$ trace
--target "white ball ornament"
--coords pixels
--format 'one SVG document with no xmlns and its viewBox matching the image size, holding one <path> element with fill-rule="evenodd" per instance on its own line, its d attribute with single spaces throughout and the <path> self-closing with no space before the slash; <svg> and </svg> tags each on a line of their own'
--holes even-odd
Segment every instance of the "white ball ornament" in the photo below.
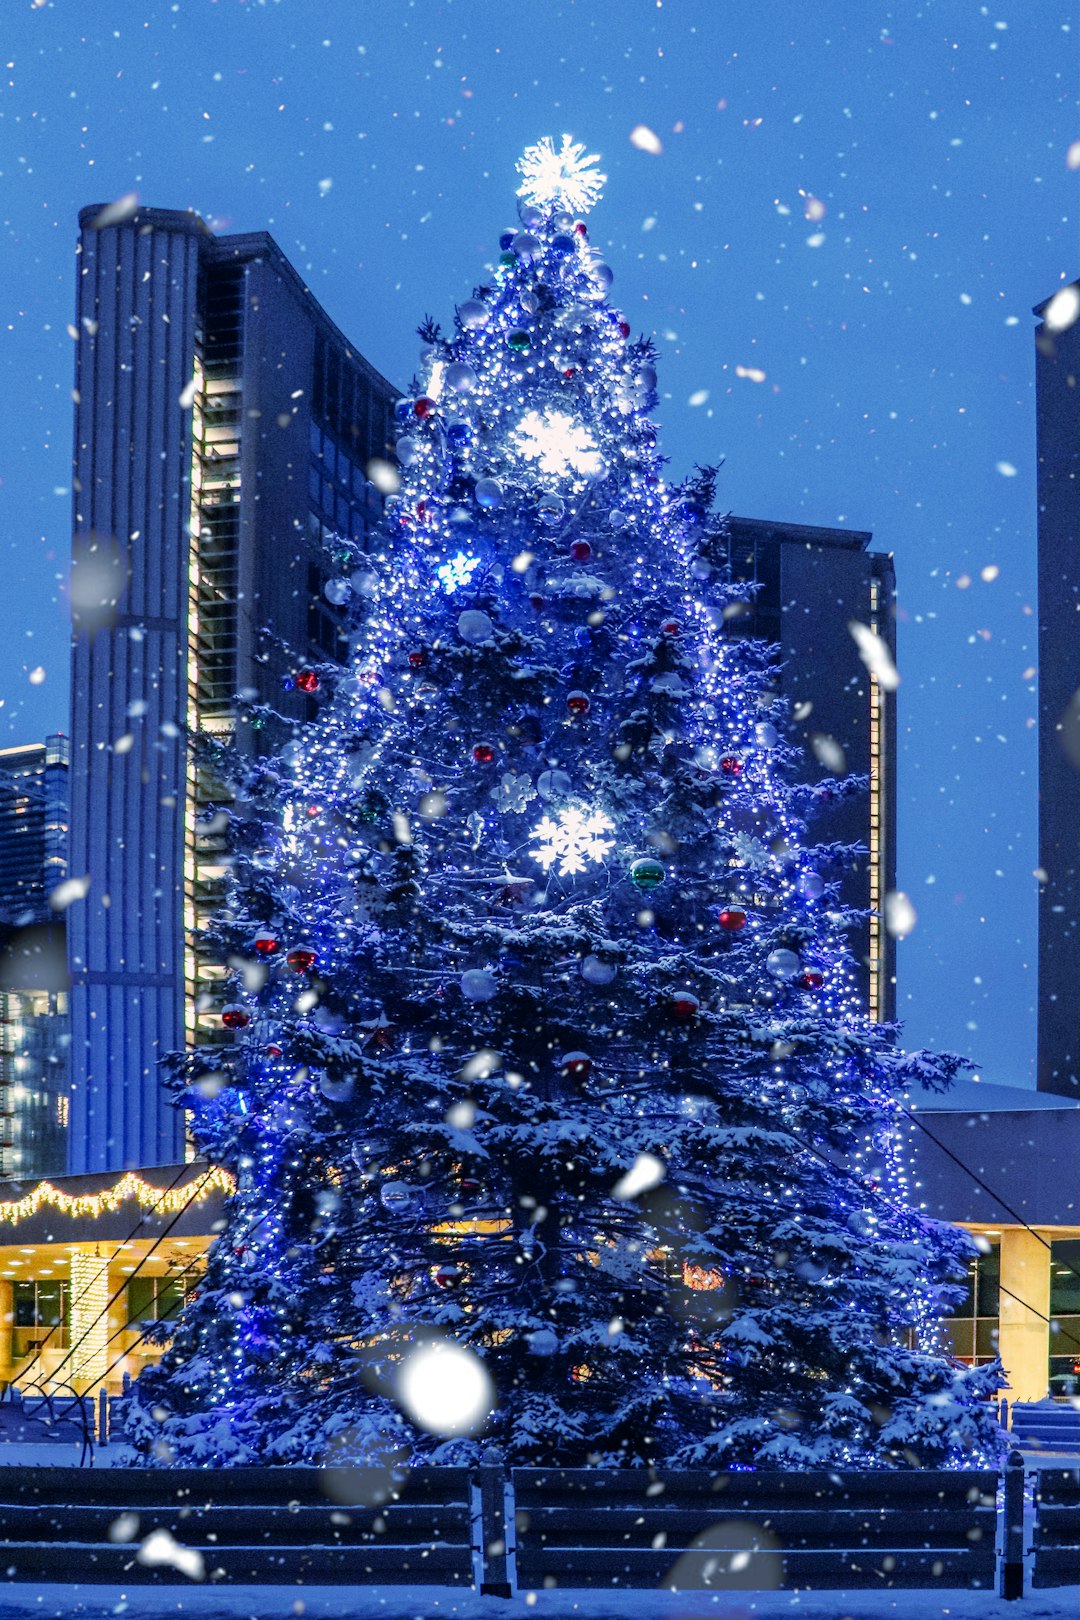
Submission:
<svg viewBox="0 0 1080 1620">
<path fill-rule="evenodd" d="M 511 244 L 512 251 L 520 258 L 530 262 L 541 250 L 540 240 L 529 232 L 525 231 L 515 236 Z"/>
<path fill-rule="evenodd" d="M 494 509 L 501 504 L 503 492 L 501 484 L 495 479 L 486 478 L 480 480 L 476 483 L 474 492 L 477 503 L 482 507 L 488 509 Z"/>
<path fill-rule="evenodd" d="M 348 581 L 341 579 L 329 579 L 324 586 L 324 594 L 326 598 L 332 605 L 341 606 L 345 604 L 352 593 L 352 589 Z"/>
<path fill-rule="evenodd" d="M 525 230 L 532 231 L 543 225 L 544 218 L 543 211 L 534 205 L 530 204 L 523 204 L 519 209 L 519 217 Z"/>
<path fill-rule="evenodd" d="M 462 325 L 465 329 L 474 330 L 484 327 L 490 320 L 490 308 L 480 300 L 467 300 L 459 306 L 458 315 Z"/>
<path fill-rule="evenodd" d="M 777 728 L 770 722 L 759 722 L 755 729 L 756 740 L 761 749 L 772 750 L 777 746 L 779 739 Z"/>
<path fill-rule="evenodd" d="M 594 954 L 590 954 L 583 959 L 580 966 L 581 977 L 589 984 L 595 986 L 604 986 L 610 984 L 615 978 L 617 974 L 616 966 L 603 960 Z"/>
<path fill-rule="evenodd" d="M 444 377 L 445 386 L 450 390 L 456 392 L 471 392 L 477 388 L 479 380 L 477 374 L 472 366 L 464 362 L 453 362 L 447 367 Z"/>
<path fill-rule="evenodd" d="M 393 1213 L 403 1213 L 412 1209 L 416 1201 L 416 1190 L 407 1183 L 400 1181 L 391 1181 L 383 1185 L 380 1191 L 380 1200 L 384 1208 Z"/>
<path fill-rule="evenodd" d="M 352 1077 L 336 1078 L 326 1075 L 321 1075 L 319 1083 L 319 1089 L 323 1096 L 329 1101 L 337 1103 L 344 1103 L 351 1100 L 355 1091 L 355 1082 Z"/>
<path fill-rule="evenodd" d="M 530 1353 L 537 1356 L 550 1357 L 557 1352 L 559 1343 L 557 1334 L 553 1328 L 542 1327 L 535 1330 L 528 1335 L 528 1345 Z"/>
<path fill-rule="evenodd" d="M 401 466 L 408 467 L 414 463 L 419 453 L 419 446 L 416 440 L 408 435 L 404 435 L 398 439 L 395 449 L 396 456 Z"/>
<path fill-rule="evenodd" d="M 611 286 L 614 278 L 614 274 L 610 266 L 602 262 L 594 265 L 591 272 L 593 278 L 604 290 Z"/>
<path fill-rule="evenodd" d="M 494 630 L 493 622 L 488 614 L 478 609 L 464 610 L 459 616 L 457 624 L 458 633 L 462 640 L 470 644 L 480 644 L 491 638 Z"/>
<path fill-rule="evenodd" d="M 789 949 L 781 947 L 770 952 L 766 960 L 766 967 L 771 976 L 783 982 L 792 979 L 801 971 L 802 965 L 801 960 L 797 954 Z"/>
<path fill-rule="evenodd" d="M 563 499 L 550 493 L 541 497 L 538 503 L 537 512 L 540 522 L 549 528 L 557 525 L 562 519 L 565 509 Z"/>
<path fill-rule="evenodd" d="M 572 792 L 572 780 L 566 772 L 556 769 L 549 769 L 541 773 L 537 780 L 537 789 L 541 798 L 546 801 L 566 797 Z"/>
<path fill-rule="evenodd" d="M 796 882 L 797 893 L 804 899 L 811 900 L 818 900 L 824 892 L 825 884 L 821 876 L 815 871 L 808 870 L 800 873 Z"/>
<path fill-rule="evenodd" d="M 461 975 L 460 986 L 465 999 L 472 1003 L 483 1003 L 492 1000 L 498 992 L 498 982 L 494 975 L 485 970 L 468 970 Z"/>
</svg>

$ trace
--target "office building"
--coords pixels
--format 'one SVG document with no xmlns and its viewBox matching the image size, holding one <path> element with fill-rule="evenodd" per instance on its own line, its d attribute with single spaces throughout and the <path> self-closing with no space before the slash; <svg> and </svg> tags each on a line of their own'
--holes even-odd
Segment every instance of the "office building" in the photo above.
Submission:
<svg viewBox="0 0 1080 1620">
<path fill-rule="evenodd" d="M 62 1172 L 65 1167 L 69 1102 L 67 985 L 63 919 L 49 908 L 49 896 L 66 875 L 68 822 L 68 739 L 54 734 L 43 743 L 0 749 L 0 1178 Z"/>
<path fill-rule="evenodd" d="M 185 743 L 191 732 L 232 732 L 238 692 L 299 717 L 309 699 L 280 689 L 291 660 L 344 656 L 338 612 L 321 593 L 326 545 L 342 532 L 361 540 L 383 505 L 365 472 L 371 459 L 388 454 L 394 391 L 332 323 L 273 240 L 266 233 L 216 237 L 196 214 L 141 208 L 122 220 L 93 207 L 81 212 L 77 280 L 74 474 L 71 870 L 90 879 L 89 893 L 67 912 L 72 1044 L 70 1170 L 88 1172 L 171 1162 L 183 1154 L 183 1122 L 159 1082 L 159 1058 L 217 1032 L 221 969 L 200 962 L 193 938 L 220 896 L 227 852 L 204 807 L 217 788 L 198 777 Z"/>
<path fill-rule="evenodd" d="M 811 830 L 811 837 L 865 847 L 866 853 L 845 876 L 841 893 L 845 903 L 868 914 L 851 943 L 861 968 L 864 1006 L 876 1020 L 896 1017 L 895 942 L 883 923 L 884 897 L 896 887 L 896 692 L 885 688 L 862 662 L 848 624 L 854 620 L 875 631 L 895 659 L 895 574 L 892 555 L 869 550 L 870 532 L 730 517 L 731 576 L 755 588 L 747 591 L 746 611 L 733 625 L 779 645 L 782 692 L 791 704 L 793 738 L 804 750 L 802 772 L 809 780 L 824 781 L 839 770 L 868 777 L 868 793 L 838 800 Z"/>
<path fill-rule="evenodd" d="M 1080 321 L 1055 331 L 1045 321 L 1048 300 L 1035 308 L 1040 321 L 1035 334 L 1037 470 L 1039 729 L 1039 864 L 1040 872 L 1038 960 L 1038 1089 L 1080 1099 Z"/>
</svg>

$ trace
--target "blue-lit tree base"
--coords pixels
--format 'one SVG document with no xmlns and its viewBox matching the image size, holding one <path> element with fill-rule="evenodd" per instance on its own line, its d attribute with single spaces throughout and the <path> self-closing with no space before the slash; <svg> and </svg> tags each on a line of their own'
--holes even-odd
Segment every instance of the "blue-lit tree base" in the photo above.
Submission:
<svg viewBox="0 0 1080 1620">
<path fill-rule="evenodd" d="M 353 663 L 303 674 L 326 701 L 283 750 L 248 771 L 231 825 L 236 855 L 231 903 L 212 933 L 233 975 L 224 1052 L 189 1054 L 177 1068 L 199 1147 L 238 1178 L 225 1229 L 161 1366 L 140 1379 L 131 1429 L 149 1459 L 219 1463 L 501 1455 L 518 1462 L 678 1462 L 738 1467 L 963 1465 L 996 1457 L 1000 1440 L 986 1400 L 1001 1371 L 959 1372 L 935 1350 L 935 1322 L 963 1272 L 970 1240 L 910 1206 L 898 1149 L 898 1093 L 914 1078 L 946 1085 L 957 1060 L 903 1052 L 861 1012 L 837 878 L 851 850 L 808 841 L 811 818 L 861 784 L 797 785 L 769 649 L 726 632 L 734 601 L 709 470 L 669 486 L 656 447 L 654 354 L 607 298 L 612 276 L 567 204 L 590 205 L 600 186 L 590 159 L 564 141 L 526 154 L 519 226 L 502 234 L 498 264 L 456 313 L 452 337 L 426 322 L 419 380 L 399 408 L 401 485 L 375 544 L 332 589 L 353 602 Z M 471 1397 L 464 1399 L 432 1348 L 449 1342 Z"/>
</svg>

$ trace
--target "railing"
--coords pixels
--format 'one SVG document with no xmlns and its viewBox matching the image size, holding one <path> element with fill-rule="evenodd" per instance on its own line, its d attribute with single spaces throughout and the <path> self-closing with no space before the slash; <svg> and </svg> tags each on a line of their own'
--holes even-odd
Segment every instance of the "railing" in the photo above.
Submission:
<svg viewBox="0 0 1080 1620">
<path fill-rule="evenodd" d="M 507 1469 L 495 1464 L 474 1468 L 239 1468 L 4 1469 L 0 1475 L 0 1534 L 11 1581 L 56 1580 L 74 1557 L 85 1581 L 187 1581 L 192 1559 L 161 1565 L 141 1562 L 138 1549 L 162 1526 L 196 1556 L 207 1579 L 228 1582 L 443 1585 L 506 1597 L 520 1589 L 598 1587 L 615 1590 L 932 1589 L 974 1588 L 1016 1600 L 1024 1595 L 1025 1464 L 1016 1452 L 1002 1475 L 993 1471 L 771 1472 L 713 1473 L 695 1470 Z M 1035 1499 L 1034 1586 L 1080 1583 L 1080 1470 L 1057 1470 L 1040 1475 Z M 130 1523 L 133 1545 L 109 1543 L 116 1522 Z"/>
</svg>

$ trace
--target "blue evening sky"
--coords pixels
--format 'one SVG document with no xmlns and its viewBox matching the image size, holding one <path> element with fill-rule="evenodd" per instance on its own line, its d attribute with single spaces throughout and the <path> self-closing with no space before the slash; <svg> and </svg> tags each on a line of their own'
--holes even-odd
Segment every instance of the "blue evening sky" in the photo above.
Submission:
<svg viewBox="0 0 1080 1620">
<path fill-rule="evenodd" d="M 753 6 L 716 0 L 246 0 L 7 0 L 2 35 L 0 366 L 0 746 L 67 728 L 67 613 L 59 590 L 69 547 L 74 244 L 78 208 L 135 190 L 145 204 L 198 210 L 220 230 L 270 230 L 340 326 L 385 374 L 404 383 L 416 364 L 415 324 L 427 310 L 444 320 L 481 277 L 513 212 L 514 158 L 542 133 L 569 131 L 601 153 L 609 184 L 591 229 L 616 271 L 614 292 L 633 323 L 660 343 L 663 439 L 674 473 L 726 456 L 719 498 L 739 515 L 872 529 L 876 547 L 895 552 L 900 584 L 900 882 L 918 909 L 918 926 L 900 948 L 900 1002 L 909 1041 L 969 1051 L 993 1081 L 1030 1083 L 1033 1068 L 1035 976 L 1035 521 L 1032 305 L 1080 273 L 1076 239 L 1078 19 L 1069 0 L 910 0 L 893 6 L 838 0 Z M 636 125 L 655 132 L 659 153 L 630 143 Z"/>
</svg>

